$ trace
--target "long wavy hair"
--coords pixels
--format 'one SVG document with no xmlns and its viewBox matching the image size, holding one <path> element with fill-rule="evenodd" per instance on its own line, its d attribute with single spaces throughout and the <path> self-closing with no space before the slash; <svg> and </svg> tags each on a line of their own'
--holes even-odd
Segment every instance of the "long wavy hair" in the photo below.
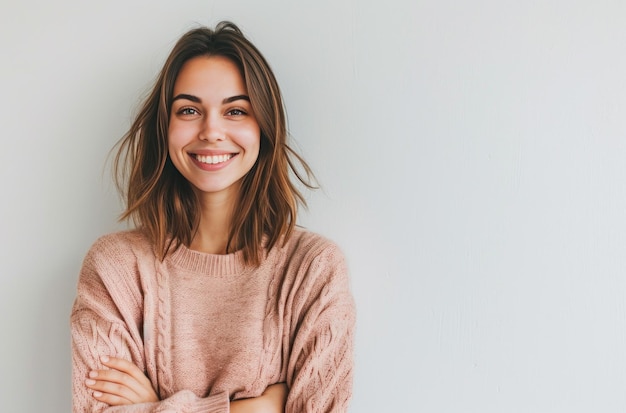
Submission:
<svg viewBox="0 0 626 413">
<path fill-rule="evenodd" d="M 278 84 L 268 62 L 236 25 L 230 22 L 221 22 L 213 29 L 202 27 L 190 30 L 179 39 L 166 61 L 154 86 L 128 131 L 117 144 L 117 152 L 113 162 L 114 181 L 126 203 L 126 208 L 119 220 L 132 220 L 136 226 L 143 228 L 154 242 L 160 260 L 183 244 L 189 246 L 197 231 L 200 220 L 200 208 L 198 199 L 191 185 L 176 169 L 168 155 L 168 130 L 175 80 L 186 61 L 199 56 L 221 56 L 229 59 L 237 65 L 244 80 L 253 110 L 260 128 L 260 153 L 255 165 L 243 178 L 238 200 L 232 215 L 226 253 L 242 250 L 245 262 L 257 265 L 261 262 L 263 248 L 272 249 L 282 237 L 286 240 L 291 234 L 296 223 L 298 204 L 306 205 L 305 199 L 291 180 L 294 175 L 306 188 L 315 188 L 314 177 L 307 163 L 289 146 L 285 110 Z"/>
</svg>

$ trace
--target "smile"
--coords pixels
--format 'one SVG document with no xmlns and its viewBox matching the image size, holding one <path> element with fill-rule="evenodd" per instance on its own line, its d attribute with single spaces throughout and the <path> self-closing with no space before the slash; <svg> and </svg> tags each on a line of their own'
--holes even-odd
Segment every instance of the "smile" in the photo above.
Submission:
<svg viewBox="0 0 626 413">
<path fill-rule="evenodd" d="M 193 157 L 198 161 L 205 164 L 213 165 L 223 163 L 229 160 L 236 155 L 234 154 L 228 154 L 209 156 L 194 154 Z"/>
</svg>

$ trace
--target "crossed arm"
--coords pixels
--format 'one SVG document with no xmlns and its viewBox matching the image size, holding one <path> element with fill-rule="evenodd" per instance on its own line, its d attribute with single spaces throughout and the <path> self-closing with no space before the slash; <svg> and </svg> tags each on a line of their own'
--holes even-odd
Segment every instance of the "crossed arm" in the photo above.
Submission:
<svg viewBox="0 0 626 413">
<path fill-rule="evenodd" d="M 92 390 L 92 394 L 95 399 L 112 406 L 118 406 L 143 403 L 158 402 L 159 398 L 154 390 L 150 381 L 136 365 L 129 361 L 119 358 L 103 356 L 101 362 L 107 369 L 91 371 L 85 381 L 85 386 Z M 287 395 L 287 388 L 285 384 L 279 383 L 268 387 L 262 395 L 258 397 L 230 402 L 230 413 L 283 413 Z"/>
<path fill-rule="evenodd" d="M 171 385 L 164 387 L 169 396 L 161 401 L 154 387 L 169 366 L 158 368 L 153 359 L 145 357 L 153 350 L 154 340 L 145 339 L 142 321 L 146 311 L 143 300 L 146 296 L 144 282 L 139 277 L 134 258 L 107 253 L 108 249 L 100 245 L 86 259 L 79 281 L 78 295 L 72 313 L 74 412 L 95 411 L 140 413 L 174 411 L 225 413 L 272 412 L 345 412 L 351 394 L 352 372 L 352 335 L 354 328 L 354 303 L 349 292 L 346 265 L 333 248 L 324 250 L 280 287 L 279 296 L 284 297 L 291 313 L 299 316 L 288 318 L 295 325 L 285 330 L 291 332 L 287 344 L 289 353 L 284 361 L 286 371 L 285 384 L 272 384 L 258 397 L 231 401 L 226 388 L 201 398 L 190 390 L 172 391 Z M 112 245 L 113 252 L 120 248 Z"/>
</svg>

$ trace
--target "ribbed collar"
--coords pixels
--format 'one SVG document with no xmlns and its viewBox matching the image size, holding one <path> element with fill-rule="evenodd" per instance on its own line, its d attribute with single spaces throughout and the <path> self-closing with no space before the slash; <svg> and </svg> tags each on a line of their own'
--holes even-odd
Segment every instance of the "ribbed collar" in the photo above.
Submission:
<svg viewBox="0 0 626 413">
<path fill-rule="evenodd" d="M 167 259 L 175 266 L 192 272 L 217 276 L 223 276 L 241 274 L 251 266 L 246 265 L 243 258 L 243 251 L 239 251 L 229 254 L 210 254 L 191 250 L 182 244 L 174 253 L 168 255 Z"/>
</svg>

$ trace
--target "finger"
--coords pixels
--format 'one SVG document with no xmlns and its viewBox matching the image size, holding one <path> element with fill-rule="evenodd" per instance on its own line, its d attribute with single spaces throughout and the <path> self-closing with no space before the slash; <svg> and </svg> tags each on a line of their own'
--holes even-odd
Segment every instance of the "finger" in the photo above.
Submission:
<svg viewBox="0 0 626 413">
<path fill-rule="evenodd" d="M 89 372 L 89 378 L 96 380 L 110 382 L 132 387 L 136 382 L 135 378 L 128 374 L 124 372 L 113 369 L 109 369 L 105 370 L 96 370 Z"/>
<path fill-rule="evenodd" d="M 135 403 L 142 402 L 152 402 L 160 400 L 152 387 L 152 383 L 143 372 L 133 363 L 124 359 L 104 356 L 101 360 L 105 366 L 110 368 L 107 370 L 90 371 L 90 377 L 124 385 L 134 392 L 136 396 L 132 396 L 131 401 Z"/>
<path fill-rule="evenodd" d="M 137 397 L 135 393 L 125 385 L 107 381 L 90 379 L 86 379 L 85 383 L 87 387 L 94 391 L 93 394 L 94 398 L 99 400 L 108 402 L 112 401 L 117 404 L 128 404 L 133 403 L 135 398 Z"/>
<path fill-rule="evenodd" d="M 103 393 L 100 391 L 94 391 L 92 394 L 95 399 L 105 403 L 111 406 L 116 406 L 133 404 L 130 400 L 124 398 L 117 395 Z"/>
<path fill-rule="evenodd" d="M 152 388 L 152 384 L 143 371 L 136 365 L 134 363 L 124 359 L 113 357 L 104 356 L 100 359 L 105 366 L 118 370 L 127 374 L 134 378 L 142 387 L 146 387 Z"/>
<path fill-rule="evenodd" d="M 113 369 L 103 370 L 93 371 L 89 373 L 89 378 L 87 382 L 93 387 L 95 381 L 98 385 L 97 390 L 123 397 L 134 403 L 142 401 L 152 400 L 150 390 L 136 381 L 135 378 L 126 373 Z"/>
</svg>

